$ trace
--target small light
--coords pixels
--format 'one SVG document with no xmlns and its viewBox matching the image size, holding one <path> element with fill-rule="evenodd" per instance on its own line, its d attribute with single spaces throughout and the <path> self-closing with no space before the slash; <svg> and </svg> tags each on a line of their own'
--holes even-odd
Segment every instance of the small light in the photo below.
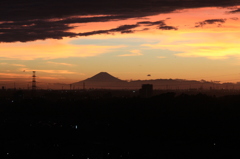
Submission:
<svg viewBox="0 0 240 159">
<path fill-rule="evenodd" d="M 9 153 L 6 154 L 9 155 Z"/>
<path fill-rule="evenodd" d="M 79 127 L 76 125 L 75 128 L 76 129 Z"/>
<path fill-rule="evenodd" d="M 217 143 L 212 144 L 215 146 L 216 144 Z"/>
<path fill-rule="evenodd" d="M 12 100 L 12 104 L 14 101 L 15 100 Z"/>
</svg>

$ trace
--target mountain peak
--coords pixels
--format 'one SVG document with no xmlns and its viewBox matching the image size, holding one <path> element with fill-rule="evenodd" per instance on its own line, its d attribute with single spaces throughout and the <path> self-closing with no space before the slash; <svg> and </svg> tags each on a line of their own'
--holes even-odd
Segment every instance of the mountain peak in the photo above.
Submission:
<svg viewBox="0 0 240 159">
<path fill-rule="evenodd" d="M 110 75 L 111 76 L 109 73 L 105 72 L 100 72 L 94 76 L 99 75 Z"/>
<path fill-rule="evenodd" d="M 123 81 L 113 76 L 106 72 L 101 72 L 83 81 L 96 82 L 118 82 Z"/>
</svg>

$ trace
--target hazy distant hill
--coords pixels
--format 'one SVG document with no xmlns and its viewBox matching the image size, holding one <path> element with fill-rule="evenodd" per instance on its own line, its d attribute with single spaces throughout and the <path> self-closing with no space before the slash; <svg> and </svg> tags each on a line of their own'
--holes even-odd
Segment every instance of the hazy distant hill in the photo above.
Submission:
<svg viewBox="0 0 240 159">
<path fill-rule="evenodd" d="M 97 89 L 129 89 L 136 90 L 140 89 L 142 84 L 153 84 L 153 89 L 170 90 L 186 89 L 193 90 L 220 90 L 218 89 L 227 90 L 235 90 L 240 89 L 240 82 L 234 83 L 226 82 L 228 83 L 220 83 L 220 81 L 207 81 L 203 79 L 199 81 L 195 80 L 177 79 L 160 79 L 138 80 L 134 80 L 128 81 L 122 80 L 113 76 L 106 72 L 101 72 L 91 77 L 81 81 L 67 84 L 63 83 L 51 83 L 47 81 L 37 80 L 37 90 L 44 89 L 84 89 L 82 88 L 88 89 L 92 88 Z M 2 80 L 0 85 L 0 89 L 32 89 L 31 82 L 23 80 L 24 79 L 19 79 L 15 81 L 11 79 L 6 79 L 6 81 Z"/>
<path fill-rule="evenodd" d="M 91 77 L 79 82 L 73 83 L 74 88 L 84 88 L 88 89 L 91 88 L 95 88 L 100 89 L 98 88 L 109 89 L 140 89 L 142 84 L 153 84 L 153 88 L 156 89 L 165 89 L 169 90 L 184 89 L 193 89 L 197 90 L 208 89 L 239 89 L 240 85 L 238 83 L 238 85 L 231 83 L 226 83 L 220 84 L 217 80 L 216 82 L 212 81 L 207 81 L 203 80 L 199 81 L 195 80 L 173 79 L 161 79 L 141 80 L 135 80 L 128 82 L 117 78 L 113 76 L 106 72 L 101 72 Z"/>
</svg>

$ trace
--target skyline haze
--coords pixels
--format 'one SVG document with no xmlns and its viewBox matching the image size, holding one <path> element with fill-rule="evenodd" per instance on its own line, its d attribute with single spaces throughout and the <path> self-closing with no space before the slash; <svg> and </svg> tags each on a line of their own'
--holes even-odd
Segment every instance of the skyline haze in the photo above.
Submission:
<svg viewBox="0 0 240 159">
<path fill-rule="evenodd" d="M 16 0 L 3 1 L 0 10 L 0 34 L 0 84 L 18 81 L 31 81 L 32 71 L 36 71 L 40 83 L 71 83 L 85 79 L 103 71 L 112 74 L 120 79 L 127 80 L 174 79 L 218 81 L 235 83 L 240 81 L 240 48 L 238 42 L 240 34 L 239 30 L 240 24 L 239 16 L 240 12 L 240 2 L 235 0 L 225 1 L 210 0 L 206 1 L 195 0 L 191 1 L 161 0 L 140 1 L 130 0 L 126 3 L 118 0 L 113 2 L 106 0 L 100 1 L 92 0 L 88 1 L 74 0 L 70 2 L 62 0 L 58 1 L 54 0 L 46 1 L 42 0 L 37 2 L 31 0 L 20 2 Z"/>
</svg>

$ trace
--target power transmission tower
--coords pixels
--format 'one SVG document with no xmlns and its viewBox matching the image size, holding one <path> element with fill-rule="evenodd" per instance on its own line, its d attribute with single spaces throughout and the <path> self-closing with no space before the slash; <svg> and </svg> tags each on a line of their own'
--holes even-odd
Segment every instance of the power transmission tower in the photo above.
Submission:
<svg viewBox="0 0 240 159">
<path fill-rule="evenodd" d="M 32 80 L 32 90 L 35 91 L 36 89 L 36 73 L 35 75 L 36 71 L 33 71 Z"/>
</svg>

